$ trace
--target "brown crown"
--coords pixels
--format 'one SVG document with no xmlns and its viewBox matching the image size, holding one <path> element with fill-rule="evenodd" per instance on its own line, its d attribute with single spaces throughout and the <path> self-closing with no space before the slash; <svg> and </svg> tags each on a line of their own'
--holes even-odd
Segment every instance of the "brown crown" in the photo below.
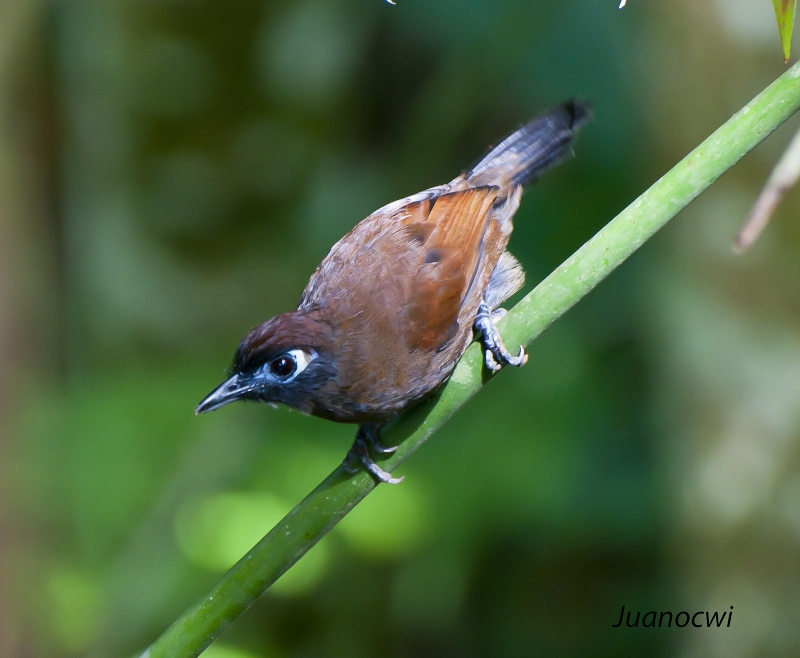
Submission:
<svg viewBox="0 0 800 658">
<path fill-rule="evenodd" d="M 276 316 L 253 328 L 240 343 L 236 352 L 232 369 L 234 373 L 251 370 L 291 349 L 322 349 L 330 332 L 330 327 L 313 315 L 297 311 L 293 311 Z"/>
</svg>

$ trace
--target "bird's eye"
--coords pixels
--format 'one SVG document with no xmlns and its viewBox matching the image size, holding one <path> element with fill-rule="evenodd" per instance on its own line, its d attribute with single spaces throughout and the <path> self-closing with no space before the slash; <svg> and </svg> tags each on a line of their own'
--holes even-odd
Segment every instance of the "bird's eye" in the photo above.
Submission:
<svg viewBox="0 0 800 658">
<path fill-rule="evenodd" d="M 255 374 L 260 376 L 267 375 L 270 380 L 274 383 L 285 385 L 293 381 L 298 375 L 304 371 L 311 361 L 317 358 L 317 354 L 314 350 L 292 349 L 273 359 L 262 364 L 257 370 Z"/>
<path fill-rule="evenodd" d="M 290 355 L 284 355 L 275 359 L 269 363 L 269 370 L 275 375 L 282 378 L 288 377 L 294 373 L 297 367 L 295 360 Z"/>
</svg>

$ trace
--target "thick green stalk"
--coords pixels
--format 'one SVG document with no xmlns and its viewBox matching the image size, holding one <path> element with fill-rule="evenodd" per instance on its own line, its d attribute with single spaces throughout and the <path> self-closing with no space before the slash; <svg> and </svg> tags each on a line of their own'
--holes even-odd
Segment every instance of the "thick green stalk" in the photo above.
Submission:
<svg viewBox="0 0 800 658">
<path fill-rule="evenodd" d="M 529 343 L 601 281 L 659 229 L 735 163 L 800 108 L 800 62 L 787 71 L 623 211 L 524 298 L 500 324 L 509 349 Z M 143 658 L 188 658 L 196 656 L 377 485 L 364 471 L 351 476 L 340 467 L 319 485 L 225 575 L 211 591 L 183 615 L 143 654 Z M 399 417 L 381 435 L 385 443 L 399 446 L 397 452 L 381 464 L 387 471 L 396 468 L 491 378 L 482 367 L 481 350 L 474 344 L 467 351 L 441 393 Z"/>
</svg>

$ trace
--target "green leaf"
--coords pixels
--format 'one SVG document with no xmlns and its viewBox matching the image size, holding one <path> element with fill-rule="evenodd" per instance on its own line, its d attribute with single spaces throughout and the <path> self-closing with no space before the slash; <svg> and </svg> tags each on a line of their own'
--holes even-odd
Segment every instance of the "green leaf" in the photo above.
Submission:
<svg viewBox="0 0 800 658">
<path fill-rule="evenodd" d="M 785 62 L 788 62 L 791 54 L 791 44 L 797 0 L 773 0 L 773 4 L 778 24 Z"/>
</svg>

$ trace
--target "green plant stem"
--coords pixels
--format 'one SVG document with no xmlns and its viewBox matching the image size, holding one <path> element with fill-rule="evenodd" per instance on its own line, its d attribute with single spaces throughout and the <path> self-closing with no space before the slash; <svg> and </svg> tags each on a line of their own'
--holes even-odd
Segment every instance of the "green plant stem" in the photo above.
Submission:
<svg viewBox="0 0 800 658">
<path fill-rule="evenodd" d="M 658 230 L 735 163 L 800 108 L 800 62 L 762 92 L 623 211 L 516 305 L 499 325 L 510 349 L 530 342 L 600 282 Z M 351 475 L 339 467 L 302 501 L 245 556 L 200 601 L 188 610 L 143 654 L 143 658 L 189 658 L 197 655 L 377 485 L 364 471 Z M 474 343 L 467 351 L 441 393 L 397 418 L 382 432 L 382 440 L 389 445 L 400 445 L 394 455 L 382 462 L 383 469 L 394 470 L 492 377 L 482 368 L 481 350 Z"/>
</svg>

